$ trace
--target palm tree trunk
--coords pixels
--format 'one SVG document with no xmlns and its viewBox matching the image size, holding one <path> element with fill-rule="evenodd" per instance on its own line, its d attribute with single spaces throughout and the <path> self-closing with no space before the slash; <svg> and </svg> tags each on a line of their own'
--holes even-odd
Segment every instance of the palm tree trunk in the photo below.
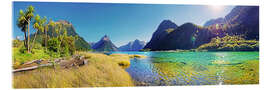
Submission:
<svg viewBox="0 0 270 90">
<path fill-rule="evenodd" d="M 24 45 L 26 49 L 27 47 L 27 42 L 26 37 L 27 39 L 26 31 L 25 29 L 24 34 Z"/>
<path fill-rule="evenodd" d="M 27 47 L 27 52 L 30 53 L 30 20 L 28 20 L 28 34 Z"/>
<path fill-rule="evenodd" d="M 35 41 L 38 30 L 35 32 L 35 33 L 34 37 L 31 48 L 29 49 L 32 49 L 35 43 Z"/>
<path fill-rule="evenodd" d="M 58 36 L 60 40 L 59 49 L 58 50 L 61 48 L 61 45 L 64 37 L 60 35 L 61 36 Z M 59 52 L 60 51 L 58 51 L 58 52 Z"/>
<path fill-rule="evenodd" d="M 45 30 L 45 48 L 47 51 L 47 41 L 48 39 L 47 34 L 47 30 Z"/>
<path fill-rule="evenodd" d="M 50 37 L 54 37 L 54 29 L 56 28 L 54 28 L 51 30 L 52 34 L 51 32 L 52 36 Z"/>
</svg>

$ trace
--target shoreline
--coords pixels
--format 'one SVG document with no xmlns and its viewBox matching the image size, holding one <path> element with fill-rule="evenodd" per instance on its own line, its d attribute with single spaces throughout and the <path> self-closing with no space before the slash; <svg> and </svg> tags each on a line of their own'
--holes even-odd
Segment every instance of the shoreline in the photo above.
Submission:
<svg viewBox="0 0 270 90">
<path fill-rule="evenodd" d="M 76 52 L 76 55 L 80 56 L 80 59 L 82 56 L 84 60 L 88 60 L 86 64 L 80 66 L 78 62 L 77 61 L 79 60 L 73 60 L 74 58 L 70 60 L 65 60 L 65 61 L 65 65 L 62 65 L 64 62 L 62 63 L 57 64 L 53 66 L 39 68 L 32 70 L 13 73 L 13 87 L 16 88 L 32 88 L 36 87 L 41 88 L 59 88 L 82 87 L 99 87 L 122 86 L 134 86 L 134 83 L 131 75 L 124 69 L 130 66 L 130 58 L 144 58 L 146 57 L 141 55 L 137 55 L 117 54 L 107 55 L 100 53 L 80 52 Z M 53 83 L 58 83 L 55 87 Z M 68 84 L 61 85 L 64 83 L 70 83 Z M 82 82 L 79 80 L 82 80 L 86 82 Z M 41 79 L 45 78 L 46 76 L 46 80 Z M 67 66 L 69 67 L 67 68 L 63 66 Z M 86 84 L 87 83 L 93 83 L 91 84 Z M 80 85 L 84 84 L 83 86 Z M 54 79 L 56 80 L 51 80 Z M 46 81 L 46 85 L 45 84 Z"/>
<path fill-rule="evenodd" d="M 131 58 L 146 58 L 142 56 L 136 56 L 136 54 L 121 54 L 115 53 L 108 55 L 102 53 L 82 52 L 76 52 L 76 54 L 74 55 L 83 56 L 84 59 L 88 59 L 88 63 L 84 65 L 80 66 L 75 66 L 77 65 L 67 68 L 62 68 L 60 65 L 55 67 L 49 67 L 41 68 L 36 70 L 28 71 L 21 73 L 22 72 L 14 73 L 13 76 L 14 76 L 13 81 L 14 82 L 13 87 L 16 88 L 34 88 L 37 84 L 38 88 L 60 88 L 83 87 L 110 87 L 114 86 L 121 87 L 138 86 L 147 85 L 142 82 L 142 83 L 135 82 L 137 81 L 131 77 L 131 74 L 127 71 L 126 70 L 130 65 Z M 245 65 L 244 63 L 237 64 L 233 63 L 219 62 L 215 62 L 212 64 L 216 64 L 220 66 L 224 66 L 226 67 L 234 64 L 238 66 L 240 68 L 247 68 L 247 70 L 250 70 L 246 67 L 242 67 L 242 64 Z M 48 86 L 38 85 L 39 84 L 45 83 L 45 82 L 50 85 Z M 32 84 L 30 85 L 25 84 L 21 85 L 23 83 L 30 83 Z M 51 83 L 60 83 L 55 86 Z M 228 83 L 233 83 L 235 82 L 229 81 L 225 81 Z M 42 78 L 47 78 L 44 82 Z M 85 84 L 84 82 L 90 83 L 93 83 L 91 84 Z M 64 83 L 69 83 L 66 85 L 61 85 Z M 58 81 L 50 80 L 52 79 L 56 79 Z M 38 82 L 38 83 L 33 83 L 35 82 L 33 81 Z M 253 70 L 257 71 L 258 70 L 253 69 Z M 257 66 L 255 65 L 254 69 Z M 113 78 L 114 79 L 109 79 L 109 78 Z M 251 60 L 252 62 L 255 60 Z M 259 61 L 255 61 L 256 63 Z M 67 65 L 71 65 L 70 63 Z M 248 64 L 252 65 L 252 63 Z M 186 66 L 187 67 L 190 65 Z M 108 81 L 105 80 L 110 80 Z"/>
</svg>

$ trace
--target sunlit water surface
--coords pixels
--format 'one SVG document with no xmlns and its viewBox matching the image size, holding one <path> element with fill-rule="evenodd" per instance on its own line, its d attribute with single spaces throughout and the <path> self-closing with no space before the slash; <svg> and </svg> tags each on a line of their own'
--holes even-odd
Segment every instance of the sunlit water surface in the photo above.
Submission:
<svg viewBox="0 0 270 90">
<path fill-rule="evenodd" d="M 131 76 L 134 80 L 137 85 L 157 86 L 172 85 L 213 85 L 224 84 L 224 81 L 230 81 L 233 77 L 233 75 L 227 75 L 235 71 L 232 68 L 246 61 L 253 60 L 259 60 L 259 52 L 113 52 L 111 53 L 134 54 L 144 55 L 148 58 L 140 59 L 136 58 L 131 60 L 131 65 L 126 70 Z M 238 72 L 240 73 L 239 78 L 243 76 L 243 72 Z M 235 84 L 235 82 L 229 82 L 226 84 Z M 251 78 L 253 81 L 255 76 L 253 75 Z M 236 82 L 236 84 L 242 83 L 242 79 L 240 83 Z M 234 77 L 237 78 L 239 77 Z"/>
</svg>

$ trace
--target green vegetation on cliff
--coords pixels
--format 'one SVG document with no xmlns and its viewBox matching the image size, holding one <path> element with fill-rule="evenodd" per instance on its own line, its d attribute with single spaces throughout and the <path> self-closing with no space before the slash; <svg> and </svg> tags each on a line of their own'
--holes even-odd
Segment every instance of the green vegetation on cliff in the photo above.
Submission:
<svg viewBox="0 0 270 90">
<path fill-rule="evenodd" d="M 258 51 L 259 49 L 259 41 L 253 40 L 246 40 L 240 36 L 232 36 L 226 35 L 225 37 L 221 38 L 217 37 L 212 39 L 211 42 L 202 45 L 197 48 L 199 50 L 217 51 Z"/>
<path fill-rule="evenodd" d="M 54 24 L 48 26 L 48 30 L 47 32 L 48 38 L 49 38 L 57 37 L 59 33 L 60 34 L 62 34 L 65 32 L 62 32 L 66 30 L 67 36 L 69 36 L 76 37 L 75 42 L 75 46 L 76 50 L 81 50 L 86 51 L 91 49 L 91 46 L 84 40 L 85 39 L 81 37 L 76 33 L 75 29 L 71 23 L 67 21 L 61 20 L 60 20 L 56 22 L 52 21 L 49 21 Z M 42 43 L 42 37 L 44 37 L 43 34 L 45 33 L 41 32 L 38 32 L 36 40 L 38 40 L 36 41 Z M 57 34 L 55 30 L 58 29 L 57 28 L 59 29 L 58 32 Z M 58 28 L 59 27 L 60 27 L 62 28 Z"/>
</svg>

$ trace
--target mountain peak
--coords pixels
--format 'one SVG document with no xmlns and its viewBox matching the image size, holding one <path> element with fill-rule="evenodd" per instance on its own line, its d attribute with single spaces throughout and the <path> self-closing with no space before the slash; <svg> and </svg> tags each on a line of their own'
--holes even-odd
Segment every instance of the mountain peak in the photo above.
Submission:
<svg viewBox="0 0 270 90">
<path fill-rule="evenodd" d="M 134 42 L 139 42 L 141 40 L 135 39 Z"/>
<path fill-rule="evenodd" d="M 159 33 L 164 31 L 170 28 L 173 28 L 174 29 L 178 27 L 175 23 L 170 20 L 163 20 L 159 25 L 156 31 L 156 33 Z"/>
<path fill-rule="evenodd" d="M 119 50 L 124 51 L 138 51 L 143 48 L 146 44 L 145 41 L 141 41 L 138 39 L 133 40 L 135 41 L 131 41 L 127 44 L 119 47 Z"/>
<path fill-rule="evenodd" d="M 58 20 L 57 22 L 64 24 L 71 24 L 69 21 L 65 20 Z"/>
<path fill-rule="evenodd" d="M 94 44 L 94 45 L 91 47 L 97 51 L 117 51 L 117 47 L 113 44 L 107 35 L 104 35 L 101 39 L 101 40 Z"/>
<path fill-rule="evenodd" d="M 162 25 L 172 25 L 177 26 L 175 23 L 170 20 L 164 20 L 160 23 L 160 27 Z"/>
<path fill-rule="evenodd" d="M 101 40 L 108 41 L 110 40 L 108 36 L 106 35 L 104 35 Z"/>
</svg>

